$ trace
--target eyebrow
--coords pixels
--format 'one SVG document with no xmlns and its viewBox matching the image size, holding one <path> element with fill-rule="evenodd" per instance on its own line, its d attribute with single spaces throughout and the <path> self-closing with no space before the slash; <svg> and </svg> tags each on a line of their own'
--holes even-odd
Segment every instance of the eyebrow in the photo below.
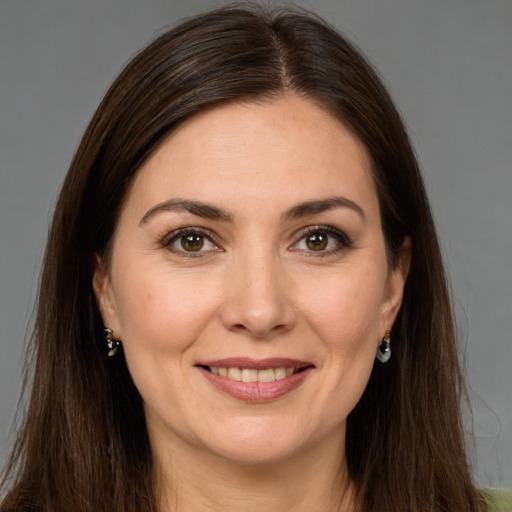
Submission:
<svg viewBox="0 0 512 512">
<path fill-rule="evenodd" d="M 139 226 L 146 223 L 157 214 L 163 212 L 188 212 L 194 215 L 204 218 L 223 221 L 227 222 L 232 220 L 231 214 L 219 208 L 209 204 L 197 201 L 180 199 L 170 199 L 154 206 L 146 212 L 139 223 Z"/>
<path fill-rule="evenodd" d="M 340 207 L 348 208 L 354 211 L 366 222 L 366 216 L 363 209 L 355 202 L 347 198 L 339 196 L 318 200 L 307 201 L 299 204 L 293 207 L 284 214 L 283 218 L 286 220 L 292 220 L 301 218 L 310 215 L 322 213 Z"/>
<path fill-rule="evenodd" d="M 222 209 L 207 203 L 193 200 L 177 199 L 171 199 L 156 205 L 148 210 L 144 215 L 139 223 L 139 226 L 144 224 L 159 213 L 164 212 L 187 212 L 199 217 L 227 222 L 234 220 L 232 214 Z M 356 202 L 344 197 L 337 196 L 329 198 L 317 200 L 313 200 L 300 203 L 288 210 L 283 216 L 283 220 L 295 220 L 309 215 L 313 215 L 325 212 L 340 207 L 348 208 L 354 211 L 366 222 L 366 217 L 362 208 Z"/>
</svg>

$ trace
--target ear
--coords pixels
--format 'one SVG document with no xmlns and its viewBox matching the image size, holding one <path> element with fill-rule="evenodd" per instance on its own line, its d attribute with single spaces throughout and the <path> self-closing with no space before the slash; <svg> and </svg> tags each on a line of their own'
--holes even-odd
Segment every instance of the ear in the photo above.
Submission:
<svg viewBox="0 0 512 512">
<path fill-rule="evenodd" d="M 393 324 L 400 309 L 402 302 L 404 288 L 410 268 L 412 253 L 412 243 L 410 237 L 405 237 L 398 254 L 394 267 L 389 269 L 388 277 L 384 294 L 384 298 L 381 310 L 381 334 L 383 338 L 386 331 L 391 330 Z"/>
<path fill-rule="evenodd" d="M 93 269 L 92 284 L 95 296 L 97 306 L 100 312 L 104 326 L 113 330 L 116 338 L 121 336 L 115 300 L 110 276 L 107 269 L 100 256 L 96 252 L 93 256 Z"/>
</svg>

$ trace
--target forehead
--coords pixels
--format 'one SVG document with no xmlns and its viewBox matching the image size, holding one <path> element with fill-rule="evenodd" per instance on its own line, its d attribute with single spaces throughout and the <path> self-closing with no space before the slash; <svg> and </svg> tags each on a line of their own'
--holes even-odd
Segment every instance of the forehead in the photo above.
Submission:
<svg viewBox="0 0 512 512">
<path fill-rule="evenodd" d="M 127 200 L 142 208 L 175 197 L 192 197 L 203 201 L 237 204 L 241 199 L 248 205 L 275 202 L 292 204 L 319 196 L 345 195 L 357 202 L 377 199 L 367 152 L 363 145 L 339 120 L 311 101 L 294 96 L 287 96 L 278 100 L 266 102 L 231 103 L 203 112 L 185 121 L 165 140 L 135 176 Z"/>
</svg>

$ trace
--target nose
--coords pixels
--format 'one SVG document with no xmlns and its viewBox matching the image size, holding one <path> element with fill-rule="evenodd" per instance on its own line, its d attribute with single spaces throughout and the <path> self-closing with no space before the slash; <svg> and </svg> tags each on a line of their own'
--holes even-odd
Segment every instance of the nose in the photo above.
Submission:
<svg viewBox="0 0 512 512">
<path fill-rule="evenodd" d="M 221 319 L 223 324 L 228 330 L 238 332 L 260 340 L 269 340 L 284 332 L 291 330 L 296 321 L 296 314 L 291 299 L 291 290 L 290 283 L 277 259 L 272 257 L 262 258 L 249 257 L 237 263 L 230 271 L 226 285 L 228 290 L 227 297 L 221 312 Z"/>
</svg>

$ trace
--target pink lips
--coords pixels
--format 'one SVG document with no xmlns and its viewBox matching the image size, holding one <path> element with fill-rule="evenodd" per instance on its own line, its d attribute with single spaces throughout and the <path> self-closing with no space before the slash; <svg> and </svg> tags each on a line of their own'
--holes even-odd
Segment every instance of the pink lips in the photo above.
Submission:
<svg viewBox="0 0 512 512">
<path fill-rule="evenodd" d="M 286 394 L 296 388 L 307 378 L 314 366 L 309 362 L 286 358 L 272 358 L 256 360 L 242 357 L 202 362 L 195 366 L 217 389 L 235 398 L 246 402 L 261 403 L 276 399 Z M 230 368 L 238 368 L 260 370 L 271 368 L 294 368 L 296 372 L 282 379 L 269 382 L 249 382 L 237 381 L 213 373 L 205 367 Z"/>
</svg>

